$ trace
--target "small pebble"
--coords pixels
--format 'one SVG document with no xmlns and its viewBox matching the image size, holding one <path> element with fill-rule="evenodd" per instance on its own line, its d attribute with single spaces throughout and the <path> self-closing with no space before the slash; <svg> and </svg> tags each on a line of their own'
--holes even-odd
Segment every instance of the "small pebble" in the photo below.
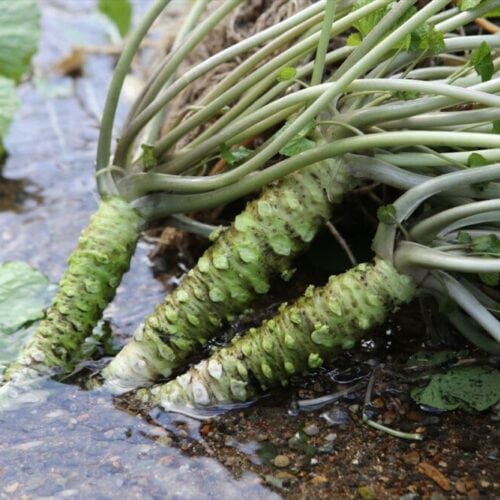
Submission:
<svg viewBox="0 0 500 500">
<path fill-rule="evenodd" d="M 414 410 L 410 410 L 405 415 L 408 420 L 415 422 L 421 422 L 423 418 L 422 419 L 422 414 Z"/>
<path fill-rule="evenodd" d="M 391 411 L 387 411 L 383 413 L 382 420 L 385 425 L 389 425 L 393 424 L 396 420 L 397 419 L 397 415 L 395 412 Z"/>
<path fill-rule="evenodd" d="M 289 481 L 286 479 L 282 479 L 272 475 L 266 475 L 264 478 L 266 483 L 276 488 L 281 489 L 285 488 L 289 485 Z"/>
<path fill-rule="evenodd" d="M 284 468 L 289 466 L 290 464 L 290 460 L 288 456 L 284 455 L 278 455 L 274 458 L 273 462 L 276 467 L 280 468 Z"/>
<path fill-rule="evenodd" d="M 329 426 L 342 425 L 349 424 L 350 420 L 348 413 L 343 410 L 337 408 L 330 411 L 325 412 L 321 413 L 320 417 L 324 418 Z"/>
<path fill-rule="evenodd" d="M 442 493 L 438 492 L 432 492 L 430 496 L 430 500 L 445 500 L 445 496 Z"/>
<path fill-rule="evenodd" d="M 360 405 L 358 404 L 354 404 L 349 406 L 349 411 L 354 414 L 355 414 L 359 411 L 360 407 Z"/>
<path fill-rule="evenodd" d="M 412 451 L 403 455 L 403 461 L 407 464 L 413 465 L 417 465 L 420 461 L 420 456 L 418 452 L 416 451 Z"/>
<path fill-rule="evenodd" d="M 320 431 L 319 427 L 315 424 L 309 424 L 304 427 L 304 433 L 309 436 L 313 436 L 317 435 Z"/>
<path fill-rule="evenodd" d="M 324 393 L 325 391 L 323 386 L 318 382 L 316 382 L 313 386 L 313 390 L 318 393 Z"/>
<path fill-rule="evenodd" d="M 329 433 L 325 438 L 326 441 L 330 442 L 334 442 L 337 438 L 337 434 L 333 433 Z"/>
<path fill-rule="evenodd" d="M 434 416 L 427 416 L 424 418 L 422 423 L 425 425 L 436 425 L 440 423 L 440 419 L 438 416 L 432 415 Z"/>
<path fill-rule="evenodd" d="M 334 450 L 334 446 L 333 442 L 329 442 L 323 445 L 318 448 L 318 452 L 324 454 L 329 454 L 333 452 Z"/>
<path fill-rule="evenodd" d="M 310 480 L 311 484 L 318 485 L 318 486 L 323 485 L 325 485 L 330 482 L 328 480 L 324 475 L 316 475 Z"/>
<path fill-rule="evenodd" d="M 463 494 L 466 492 L 466 488 L 464 482 L 460 479 L 455 482 L 455 488 L 457 492 Z"/>
<path fill-rule="evenodd" d="M 374 490 L 371 486 L 360 486 L 358 489 L 358 493 L 360 497 L 364 500 L 373 500 L 376 498 L 376 494 Z"/>
<path fill-rule="evenodd" d="M 470 491 L 469 489 L 467 496 L 468 496 L 468 500 L 479 500 L 481 497 L 479 491 L 476 489 L 471 489 Z"/>
</svg>

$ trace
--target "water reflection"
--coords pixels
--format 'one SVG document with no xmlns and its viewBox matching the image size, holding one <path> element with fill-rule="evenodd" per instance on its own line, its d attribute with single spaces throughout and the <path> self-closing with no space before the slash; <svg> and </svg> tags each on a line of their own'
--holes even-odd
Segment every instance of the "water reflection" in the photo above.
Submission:
<svg viewBox="0 0 500 500">
<path fill-rule="evenodd" d="M 228 471 L 214 459 L 188 457 L 176 448 L 169 446 L 172 440 L 170 432 L 159 426 L 150 424 L 141 418 L 116 410 L 110 398 L 103 394 L 82 391 L 75 387 L 47 381 L 41 390 L 51 393 L 44 405 L 29 405 L 20 410 L 0 413 L 0 495 L 7 493 L 18 496 L 43 497 L 116 498 L 123 494 L 125 498 L 234 498 L 241 494 L 254 498 L 278 498 L 260 485 L 256 475 L 247 474 L 237 481 Z M 187 427 L 193 438 L 197 438 L 197 433 L 190 423 Z M 176 419 L 175 432 L 179 432 L 180 420 Z"/>
</svg>

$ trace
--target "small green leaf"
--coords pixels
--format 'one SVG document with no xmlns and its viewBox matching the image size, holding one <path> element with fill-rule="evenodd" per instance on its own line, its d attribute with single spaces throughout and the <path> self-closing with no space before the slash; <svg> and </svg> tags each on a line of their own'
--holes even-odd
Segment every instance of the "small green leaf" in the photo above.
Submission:
<svg viewBox="0 0 500 500">
<path fill-rule="evenodd" d="M 231 151 L 227 145 L 225 144 L 221 144 L 220 149 L 221 158 L 228 164 L 231 165 L 236 161 Z"/>
<path fill-rule="evenodd" d="M 413 32 L 407 35 L 394 45 L 393 49 L 408 51 L 428 51 L 435 54 L 443 51 L 445 47 L 442 33 L 435 30 L 433 26 L 427 23 L 424 23 L 416 28 Z M 358 45 L 396 4 L 392 3 L 390 5 L 380 8 L 357 21 L 352 25 L 357 29 L 359 33 L 350 35 L 347 41 L 347 45 Z M 393 30 L 400 26 L 410 19 L 418 12 L 415 7 L 411 7 L 404 13 L 393 27 Z M 353 11 L 370 4 L 372 0 L 357 0 L 354 5 Z"/>
<path fill-rule="evenodd" d="M 238 147 L 231 150 L 226 144 L 222 144 L 220 147 L 221 156 L 224 161 L 229 165 L 234 165 L 249 157 L 252 153 L 254 151 L 243 146 Z"/>
<path fill-rule="evenodd" d="M 23 262 L 9 262 L 0 265 L 0 335 L 10 334 L 22 327 L 44 316 L 44 310 L 49 304 L 53 293 L 53 289 L 46 277 Z"/>
<path fill-rule="evenodd" d="M 493 287 L 497 287 L 500 283 L 500 273 L 494 272 L 487 272 L 483 273 L 479 273 L 478 275 L 481 281 L 488 286 Z"/>
<path fill-rule="evenodd" d="M 437 54 L 444 51 L 445 47 L 443 34 L 435 29 L 432 25 L 426 23 L 419 26 L 412 34 L 411 44 L 410 49 L 414 51 L 428 51 L 434 54 Z"/>
<path fill-rule="evenodd" d="M 115 24 L 121 36 L 124 37 L 130 29 L 132 20 L 132 5 L 129 0 L 99 0 L 98 9 L 102 13 Z"/>
<path fill-rule="evenodd" d="M 363 38 L 378 24 L 387 12 L 387 7 L 382 7 L 358 20 L 353 25 L 359 32 Z M 354 11 L 359 9 L 371 3 L 373 0 L 357 0 L 354 5 L 352 10 Z"/>
<path fill-rule="evenodd" d="M 31 59 L 37 48 L 40 30 L 39 28 L 40 16 L 38 8 L 35 0 L 0 0 L 0 75 L 19 81 L 24 74 L 28 71 Z"/>
<path fill-rule="evenodd" d="M 500 121 L 493 121 L 492 124 L 492 129 L 494 133 L 499 134 L 500 134 Z"/>
<path fill-rule="evenodd" d="M 294 67 L 285 67 L 280 70 L 280 71 L 277 78 L 278 81 L 286 81 L 295 79 L 297 74 L 297 69 Z"/>
<path fill-rule="evenodd" d="M 391 204 L 391 205 L 382 206 L 378 208 L 377 213 L 377 217 L 380 222 L 386 224 L 394 224 L 396 216 L 396 210 L 395 206 Z"/>
<path fill-rule="evenodd" d="M 315 147 L 316 143 L 306 137 L 296 136 L 282 148 L 279 152 L 281 155 L 289 157 L 295 156 L 303 152 Z"/>
<path fill-rule="evenodd" d="M 3 139 L 8 129 L 13 116 L 20 103 L 15 90 L 14 81 L 0 76 L 0 159 L 4 154 Z"/>
<path fill-rule="evenodd" d="M 362 40 L 361 41 L 361 37 L 359 33 L 351 33 L 347 39 L 346 44 L 349 46 L 356 46 L 360 44 Z"/>
<path fill-rule="evenodd" d="M 413 91 L 397 91 L 393 93 L 394 97 L 400 100 L 411 100 L 416 99 L 420 96 L 419 92 Z"/>
<path fill-rule="evenodd" d="M 364 500 L 374 500 L 378 497 L 373 487 L 369 486 L 361 486 L 359 487 L 358 487 L 357 491 L 360 497 Z"/>
<path fill-rule="evenodd" d="M 316 123 L 314 119 L 312 119 L 280 150 L 279 153 L 287 157 L 294 156 L 312 148 L 317 144 L 315 142 L 307 138 L 308 134 L 316 128 Z M 288 120 L 280 130 L 275 134 L 278 136 L 288 129 L 294 122 L 294 120 Z"/>
<path fill-rule="evenodd" d="M 154 146 L 146 144 L 141 144 L 141 148 L 143 152 L 142 162 L 145 170 L 149 170 L 157 166 L 158 164 L 154 151 Z"/>
<path fill-rule="evenodd" d="M 474 9 L 476 7 L 480 5 L 483 0 L 459 0 L 458 3 L 459 7 L 462 11 Z"/>
<path fill-rule="evenodd" d="M 497 9 L 493 9 L 485 14 L 484 13 L 482 17 L 486 18 L 499 17 L 500 17 L 500 8 L 495 8 Z"/>
<path fill-rule="evenodd" d="M 423 388 L 414 388 L 411 392 L 411 396 L 417 403 L 443 410 L 451 410 L 460 409 L 468 411 L 482 411 L 496 404 L 500 399 L 500 371 L 492 367 L 486 366 L 467 366 L 454 368 L 443 374 L 434 375 L 428 385 Z"/>
<path fill-rule="evenodd" d="M 473 153 L 468 157 L 467 163 L 470 168 L 475 168 L 482 167 L 490 163 L 481 155 L 477 153 Z M 480 183 L 476 183 L 470 186 L 479 191 L 482 191 L 488 186 L 489 182 L 482 182 Z"/>
<path fill-rule="evenodd" d="M 249 157 L 253 152 L 254 151 L 244 146 L 239 146 L 231 151 L 233 156 L 237 163 Z"/>
<path fill-rule="evenodd" d="M 471 244 L 472 242 L 472 238 L 469 233 L 468 233 L 465 231 L 459 231 L 457 238 L 458 243 L 463 244 Z"/>
<path fill-rule="evenodd" d="M 471 55 L 471 63 L 483 82 L 491 79 L 494 73 L 494 67 L 492 58 L 490 48 L 486 42 L 482 42 L 480 46 L 477 50 L 473 51 Z"/>
<path fill-rule="evenodd" d="M 487 257 L 500 257 L 500 241 L 498 237 L 494 234 L 490 234 L 477 237 L 472 240 L 472 248 L 473 252 L 477 254 L 481 254 Z"/>
<path fill-rule="evenodd" d="M 489 162 L 481 155 L 478 153 L 472 153 L 468 158 L 467 163 L 469 167 L 473 168 L 482 167 L 488 165 Z"/>
</svg>

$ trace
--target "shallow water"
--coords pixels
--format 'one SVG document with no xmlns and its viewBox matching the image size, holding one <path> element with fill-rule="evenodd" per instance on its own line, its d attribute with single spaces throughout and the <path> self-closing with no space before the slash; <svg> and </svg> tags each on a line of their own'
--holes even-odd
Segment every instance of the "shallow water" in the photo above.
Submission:
<svg viewBox="0 0 500 500">
<path fill-rule="evenodd" d="M 0 498 L 18 498 L 26 496 L 30 498 L 145 498 L 235 498 L 238 494 L 256 498 L 270 498 L 274 496 L 256 482 L 256 476 L 250 473 L 237 480 L 214 459 L 186 457 L 181 451 L 170 445 L 170 433 L 162 427 L 149 424 L 140 418 L 128 415 L 114 408 L 108 397 L 94 393 L 80 391 L 77 387 L 51 383 L 43 387 L 51 393 L 45 404 L 25 407 L 23 411 L 0 413 Z M 168 420 L 173 428 L 177 416 Z"/>
<path fill-rule="evenodd" d="M 110 56 L 94 55 L 87 57 L 83 76 L 75 79 L 56 75 L 51 68 L 76 45 L 102 45 L 108 43 L 105 26 L 95 14 L 94 0 L 42 0 L 42 41 L 34 65 L 34 77 L 18 88 L 22 103 L 6 142 L 9 155 L 0 178 L 0 261 L 23 260 L 45 273 L 54 282 L 58 281 L 65 267 L 65 261 L 97 203 L 93 173 L 99 112 L 102 108 L 114 61 Z M 237 480 L 213 458 L 190 458 L 171 444 L 170 433 L 163 428 L 116 409 L 109 397 L 80 390 L 76 387 L 49 382 L 41 392 L 49 397 L 44 404 L 24 406 L 21 410 L 0 413 L 0 498 L 232 498 L 242 494 L 257 498 L 269 498 L 275 495 L 257 483 L 257 476 L 249 474 Z M 142 242 L 115 301 L 107 312 L 116 334 L 126 336 L 164 294 L 164 287 L 152 275 L 147 255 L 151 248 Z M 165 417 L 164 425 L 175 427 L 176 417 Z M 142 9 L 146 3 L 139 0 L 136 4 Z M 121 108 L 118 117 L 123 119 L 125 109 Z"/>
</svg>

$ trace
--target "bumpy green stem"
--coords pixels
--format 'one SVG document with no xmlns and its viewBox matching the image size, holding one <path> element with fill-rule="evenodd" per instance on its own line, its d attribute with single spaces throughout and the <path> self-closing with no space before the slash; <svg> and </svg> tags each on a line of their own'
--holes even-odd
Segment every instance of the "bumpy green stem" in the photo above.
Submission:
<svg viewBox="0 0 500 500">
<path fill-rule="evenodd" d="M 162 386 L 157 386 L 152 389 L 139 391 L 139 397 L 145 401 L 161 405 L 167 410 L 180 406 L 210 406 L 249 400 L 261 391 L 274 386 L 286 385 L 291 375 L 304 373 L 319 366 L 343 349 L 352 348 L 355 342 L 370 329 L 384 321 L 388 313 L 414 298 L 416 290 L 413 279 L 401 274 L 387 261 L 377 259 L 374 264 L 361 264 L 342 275 L 331 277 L 326 286 L 319 288 L 309 287 L 303 296 L 292 305 L 283 305 L 278 315 L 234 341 L 232 346 L 220 349 L 207 360 L 201 362 L 184 374 Z"/>
<path fill-rule="evenodd" d="M 68 267 L 61 281 L 58 292 L 44 319 L 21 353 L 19 360 L 7 368 L 3 376 L 4 381 L 13 380 L 22 380 L 40 375 L 68 374 L 79 360 L 79 353 L 83 342 L 91 333 L 101 316 L 104 309 L 113 298 L 123 275 L 127 270 L 144 222 L 140 215 L 125 202 L 118 198 L 111 198 L 101 202 L 98 210 L 92 217 L 89 226 L 83 231 L 78 244 L 68 261 Z"/>
<path fill-rule="evenodd" d="M 115 392 L 121 392 L 149 384 L 160 376 L 167 377 L 198 349 L 214 336 L 220 329 L 222 322 L 232 315 L 242 313 L 258 295 L 268 292 L 272 278 L 281 273 L 287 273 L 294 258 L 305 249 L 323 223 L 330 217 L 332 203 L 339 202 L 342 195 L 348 188 L 349 179 L 342 165 L 335 160 L 330 160 L 310 166 L 287 177 L 265 190 L 259 199 L 249 203 L 244 212 L 237 216 L 231 228 L 221 234 L 213 245 L 199 261 L 197 266 L 187 273 L 181 284 L 145 321 L 133 338 L 103 372 L 108 388 Z"/>
</svg>

